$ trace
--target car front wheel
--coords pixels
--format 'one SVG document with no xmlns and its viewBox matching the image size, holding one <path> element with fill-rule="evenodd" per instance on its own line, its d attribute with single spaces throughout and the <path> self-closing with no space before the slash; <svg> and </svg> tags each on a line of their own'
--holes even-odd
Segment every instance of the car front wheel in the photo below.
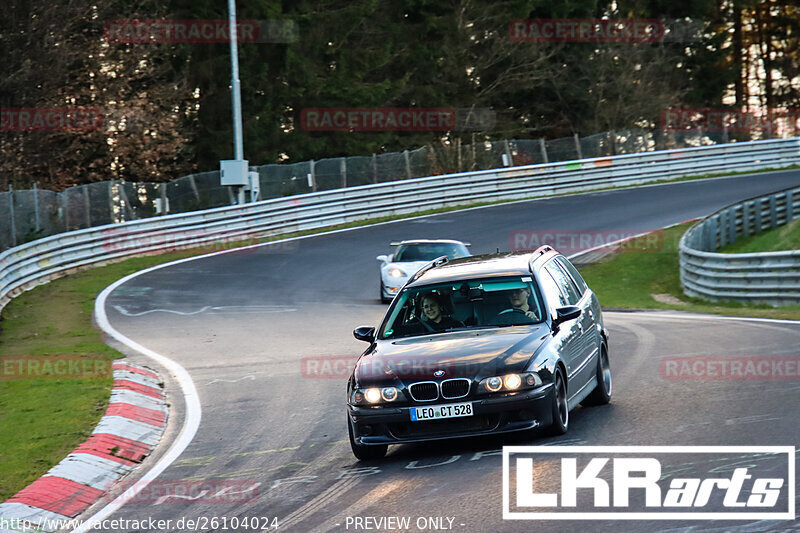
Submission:
<svg viewBox="0 0 800 533">
<path fill-rule="evenodd" d="M 561 369 L 557 368 L 555 375 L 553 400 L 552 407 L 552 415 L 553 421 L 549 431 L 553 435 L 562 435 L 567 432 L 569 421 L 569 414 L 566 383 Z"/>
<path fill-rule="evenodd" d="M 358 444 L 355 440 L 352 425 L 348 420 L 347 424 L 351 449 L 356 458 L 361 461 L 375 460 L 382 459 L 386 454 L 388 449 L 388 445 L 382 445 L 366 446 Z"/>
</svg>

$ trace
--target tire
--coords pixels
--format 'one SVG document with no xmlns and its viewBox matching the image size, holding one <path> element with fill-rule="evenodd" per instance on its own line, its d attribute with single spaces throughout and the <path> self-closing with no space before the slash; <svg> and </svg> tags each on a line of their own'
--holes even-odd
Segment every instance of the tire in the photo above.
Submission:
<svg viewBox="0 0 800 533">
<path fill-rule="evenodd" d="M 566 381 L 563 375 L 561 368 L 557 368 L 554 380 L 554 390 L 552 406 L 552 416 L 553 420 L 549 433 L 555 436 L 562 435 L 566 433 L 568 429 L 569 419 L 569 413 L 567 392 L 566 385 Z"/>
<path fill-rule="evenodd" d="M 351 424 L 348 419 L 347 425 L 351 449 L 355 457 L 360 461 L 378 460 L 383 458 L 386 454 L 388 450 L 388 445 L 380 445 L 368 446 L 360 445 L 355 442 L 353 429 Z"/>
<path fill-rule="evenodd" d="M 596 374 L 597 380 L 597 385 L 590 395 L 582 402 L 582 405 L 589 406 L 594 406 L 603 405 L 609 403 L 613 392 L 613 385 L 610 366 L 607 351 L 605 347 L 601 347 L 600 356 L 598 359 Z"/>
</svg>

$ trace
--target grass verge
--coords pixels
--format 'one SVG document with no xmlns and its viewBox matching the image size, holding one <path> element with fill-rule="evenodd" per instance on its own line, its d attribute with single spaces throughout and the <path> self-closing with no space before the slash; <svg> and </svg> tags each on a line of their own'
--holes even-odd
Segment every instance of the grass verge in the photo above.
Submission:
<svg viewBox="0 0 800 533">
<path fill-rule="evenodd" d="M 709 302 L 684 295 L 681 289 L 679 273 L 678 241 L 691 223 L 663 230 L 663 245 L 655 249 L 641 250 L 631 247 L 623 250 L 598 263 L 585 266 L 580 269 L 589 286 L 595 291 L 603 308 L 630 309 L 666 309 L 750 317 L 776 318 L 800 320 L 800 305 L 775 308 L 765 305 L 745 305 L 735 302 Z"/>
<path fill-rule="evenodd" d="M 104 364 L 109 370 L 111 362 L 122 355 L 105 345 L 100 332 L 93 327 L 91 319 L 94 299 L 101 290 L 121 277 L 167 259 L 163 256 L 131 259 L 124 262 L 83 272 L 43 285 L 12 300 L 4 310 L 0 340 L 3 367 L 0 374 L 0 496 L 2 502 L 43 474 L 88 437 L 107 407 L 113 380 L 108 371 L 97 377 L 79 377 L 57 379 L 43 369 L 46 361 L 56 361 L 56 357 L 66 357 L 72 360 L 83 359 Z M 35 356 L 41 371 L 31 371 L 25 356 Z"/>
<path fill-rule="evenodd" d="M 112 381 L 110 377 L 99 379 L 5 379 L 0 375 L 0 467 L 0 503 L 43 474 L 88 437 L 107 407 Z M 207 248 L 130 259 L 111 265 L 96 268 L 51 282 L 21 295 L 8 304 L 1 314 L 0 355 L 5 358 L 28 356 L 54 357 L 70 356 L 110 362 L 122 355 L 104 344 L 101 334 L 91 323 L 94 300 L 100 291 L 122 277 L 151 266 L 213 251 Z M 605 307 L 679 309 L 703 312 L 800 319 L 800 308 L 776 310 L 769 308 L 743 307 L 736 304 L 710 305 L 687 298 L 680 292 L 677 263 L 677 240 L 685 228 L 674 228 L 665 232 L 665 250 L 661 253 L 623 252 L 607 262 L 581 269 Z M 514 199 L 427 210 L 403 216 L 387 216 L 321 229 L 284 235 L 280 238 L 306 235 L 400 219 L 510 202 Z M 686 177 L 654 182 L 660 184 L 754 173 L 746 172 Z M 687 305 L 664 304 L 655 300 L 651 294 L 669 294 Z M 667 250 L 668 235 L 674 238 L 675 250 Z M 635 187 L 627 186 L 587 191 L 592 192 Z M 794 166 L 782 169 L 767 169 L 762 172 L 798 168 Z"/>
</svg>

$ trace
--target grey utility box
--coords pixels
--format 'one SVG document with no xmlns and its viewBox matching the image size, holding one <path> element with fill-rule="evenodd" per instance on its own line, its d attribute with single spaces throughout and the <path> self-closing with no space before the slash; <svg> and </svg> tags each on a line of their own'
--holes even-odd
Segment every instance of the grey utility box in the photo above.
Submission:
<svg viewBox="0 0 800 533">
<path fill-rule="evenodd" d="M 248 174 L 249 170 L 247 160 L 220 160 L 220 177 L 222 186 L 248 186 L 249 184 Z"/>
</svg>

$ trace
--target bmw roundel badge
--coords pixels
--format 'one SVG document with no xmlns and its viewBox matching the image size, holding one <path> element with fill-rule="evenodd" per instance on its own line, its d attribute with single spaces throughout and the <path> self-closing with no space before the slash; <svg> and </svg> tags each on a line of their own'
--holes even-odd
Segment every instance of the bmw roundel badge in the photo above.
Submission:
<svg viewBox="0 0 800 533">
<path fill-rule="evenodd" d="M 441 370 L 437 370 L 432 374 L 436 377 L 441 377 L 445 375 L 445 371 L 440 369 Z"/>
</svg>

